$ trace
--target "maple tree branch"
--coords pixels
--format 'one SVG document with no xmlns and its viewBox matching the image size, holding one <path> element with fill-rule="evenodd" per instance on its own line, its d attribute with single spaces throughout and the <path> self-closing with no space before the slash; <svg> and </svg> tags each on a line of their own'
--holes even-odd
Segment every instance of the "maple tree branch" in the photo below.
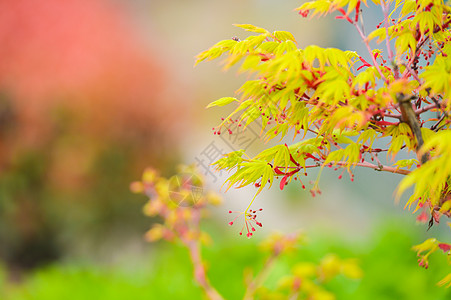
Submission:
<svg viewBox="0 0 451 300">
<path fill-rule="evenodd" d="M 392 167 L 386 166 L 381 164 L 377 165 L 367 162 L 363 162 L 354 164 L 353 165 L 361 167 L 369 168 L 373 169 L 377 171 L 382 171 L 399 174 L 406 175 L 410 174 L 411 172 L 412 171 L 396 168 L 397 167 Z M 337 165 L 348 165 L 348 163 L 346 162 L 336 162 Z"/>
<path fill-rule="evenodd" d="M 403 175 L 407 175 L 411 173 L 411 171 L 394 167 L 391 167 L 383 165 L 382 164 L 378 165 L 367 162 L 362 162 L 358 163 L 354 163 L 350 165 L 355 166 L 356 166 L 368 168 L 373 169 L 377 171 L 381 171 L 399 174 Z M 337 161 L 339 162 L 331 162 L 331 165 L 347 166 L 350 163 L 342 161 Z M 305 168 L 312 168 L 319 167 L 322 165 L 320 164 L 315 164 L 317 165 L 313 165 L 305 166 Z"/>
<path fill-rule="evenodd" d="M 433 96 L 429 96 L 432 100 L 437 106 L 437 108 L 438 108 L 443 112 L 444 116 L 448 117 L 449 116 L 447 112 L 443 107 L 442 109 L 442 103 L 434 97 Z M 428 93 L 429 95 L 429 90 Z"/>
<path fill-rule="evenodd" d="M 359 26 L 357 21 L 355 21 L 351 20 L 344 10 L 341 8 L 336 9 L 342 14 L 341 18 L 345 18 L 348 22 L 354 26 L 358 32 L 362 40 L 365 45 L 372 60 L 374 66 L 383 80 L 387 83 L 388 83 L 388 79 L 385 77 L 380 68 L 378 64 L 370 46 L 367 38 L 362 30 Z"/>
<path fill-rule="evenodd" d="M 440 106 L 440 104 L 437 105 L 436 103 L 432 104 L 431 104 L 423 107 L 419 109 L 414 111 L 416 115 L 419 115 L 425 112 L 435 108 L 439 108 Z"/>
<path fill-rule="evenodd" d="M 359 27 L 357 23 L 354 22 L 352 23 L 357 30 L 365 45 L 370 56 L 372 60 L 373 65 L 376 69 L 383 80 L 387 83 L 388 83 L 388 79 L 385 77 L 380 68 L 374 56 L 371 48 L 369 45 L 368 39 L 367 38 L 364 34 L 360 27 Z"/>
<path fill-rule="evenodd" d="M 388 58 L 389 62 L 393 62 L 393 53 L 390 44 L 389 40 L 388 23 L 388 18 L 389 4 L 390 6 L 389 1 L 383 1 L 384 3 L 384 5 L 382 5 L 382 9 L 384 14 L 384 25 L 386 33 L 386 37 L 385 40 L 388 54 Z"/>
<path fill-rule="evenodd" d="M 403 73 L 403 77 L 407 76 L 407 73 L 410 73 L 419 84 L 421 85 L 423 84 L 420 78 L 419 78 L 417 73 L 407 64 L 403 64 L 406 68 L 406 70 L 404 74 Z"/>
<path fill-rule="evenodd" d="M 402 116 L 400 115 L 388 114 L 384 114 L 384 117 L 397 118 L 395 119 L 401 120 L 402 118 Z"/>
<path fill-rule="evenodd" d="M 408 124 L 417 141 L 417 145 L 416 152 L 417 150 L 417 155 L 421 163 L 422 164 L 426 163 L 429 159 L 429 154 L 425 153 L 420 156 L 419 153 L 420 148 L 423 146 L 424 142 L 423 137 L 421 131 L 421 127 L 416 114 L 412 106 L 411 99 L 414 97 L 410 96 L 406 96 L 401 93 L 397 95 L 396 99 L 400 106 L 402 116 L 402 120 Z"/>
<path fill-rule="evenodd" d="M 446 115 L 444 113 L 440 118 L 435 124 L 430 127 L 430 129 L 434 131 L 437 130 L 438 125 L 445 119 Z"/>
</svg>

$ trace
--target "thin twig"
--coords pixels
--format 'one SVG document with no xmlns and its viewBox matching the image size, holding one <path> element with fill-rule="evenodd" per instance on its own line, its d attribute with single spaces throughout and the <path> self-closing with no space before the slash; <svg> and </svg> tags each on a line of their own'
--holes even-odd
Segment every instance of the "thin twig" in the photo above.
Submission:
<svg viewBox="0 0 451 300">
<path fill-rule="evenodd" d="M 401 169 L 400 169 L 393 167 L 386 166 L 381 164 L 382 165 L 377 165 L 366 162 L 360 162 L 362 163 L 358 163 L 352 164 L 356 166 L 370 168 L 378 171 L 382 171 L 399 174 L 406 175 L 410 174 L 411 172 L 412 171 Z M 336 162 L 337 165 L 348 165 L 348 162 Z"/>
<path fill-rule="evenodd" d="M 411 73 L 414 77 L 415 76 L 412 71 L 410 67 L 413 63 L 415 60 L 419 59 L 419 53 L 421 49 L 421 48 L 429 38 L 429 36 L 426 36 L 425 39 L 423 35 L 418 43 L 417 43 L 415 52 L 406 64 L 403 65 L 406 66 L 406 69 L 402 75 L 402 76 L 404 79 L 407 75 L 407 73 Z"/>
<path fill-rule="evenodd" d="M 277 253 L 273 253 L 267 260 L 264 265 L 262 269 L 256 277 L 251 281 L 246 290 L 244 295 L 243 300 L 249 300 L 254 299 L 254 295 L 257 288 L 261 286 L 269 274 L 270 271 L 278 255 Z"/>
<path fill-rule="evenodd" d="M 375 159 L 380 170 L 381 169 L 383 168 L 383 165 L 380 161 L 377 155 L 377 153 L 374 154 L 374 159 Z"/>
<path fill-rule="evenodd" d="M 420 78 L 419 78 L 417 73 L 413 70 L 412 70 L 408 64 L 403 64 L 406 68 L 406 69 L 414 78 L 421 86 L 423 84 Z M 407 74 L 406 71 L 403 75 L 404 78 Z"/>
<path fill-rule="evenodd" d="M 352 166 L 356 166 L 368 168 L 373 169 L 379 171 L 383 171 L 397 174 L 406 175 L 410 174 L 412 172 L 411 171 L 383 165 L 377 165 L 367 162 L 363 162 L 359 163 L 351 163 Z M 331 165 L 345 166 L 349 166 L 349 162 L 339 161 L 337 162 L 331 162 Z M 310 166 L 305 166 L 305 168 L 312 168 L 319 167 L 322 165 L 308 165 Z"/>
<path fill-rule="evenodd" d="M 403 117 L 399 114 L 396 115 L 392 114 L 386 114 L 385 112 L 384 117 L 397 118 L 395 119 L 401 120 L 402 118 Z"/>
<path fill-rule="evenodd" d="M 380 68 L 373 54 L 372 50 L 369 45 L 367 38 L 364 34 L 360 27 L 359 27 L 357 23 L 354 22 L 352 23 L 357 30 L 364 43 L 371 58 L 374 66 L 380 75 L 383 80 L 387 83 L 388 83 L 388 79 L 385 77 Z"/>
<path fill-rule="evenodd" d="M 433 125 L 429 128 L 434 131 L 435 131 L 440 123 L 444 120 L 445 116 L 445 114 L 443 114 L 439 120 Z"/>
<path fill-rule="evenodd" d="M 414 111 L 417 116 L 423 113 L 432 109 L 437 108 L 441 105 L 439 103 L 438 105 L 434 103 L 435 104 L 431 104 L 423 107 L 419 109 Z"/>
<path fill-rule="evenodd" d="M 432 96 L 429 97 L 432 99 L 432 100 L 443 113 L 447 118 L 448 116 L 448 114 L 445 109 L 442 108 L 442 103 L 434 97 Z"/>
<path fill-rule="evenodd" d="M 383 1 L 384 3 L 384 5 L 382 5 L 382 9 L 384 14 L 384 25 L 386 33 L 386 37 L 385 42 L 386 40 L 386 45 L 387 49 L 389 62 L 393 62 L 393 53 L 390 44 L 389 40 L 388 25 L 389 25 L 388 20 L 389 17 L 388 14 L 390 3 L 390 1 Z"/>
<path fill-rule="evenodd" d="M 445 122 L 446 123 L 435 129 L 436 133 L 437 132 L 449 124 L 449 120 L 448 120 Z"/>
</svg>

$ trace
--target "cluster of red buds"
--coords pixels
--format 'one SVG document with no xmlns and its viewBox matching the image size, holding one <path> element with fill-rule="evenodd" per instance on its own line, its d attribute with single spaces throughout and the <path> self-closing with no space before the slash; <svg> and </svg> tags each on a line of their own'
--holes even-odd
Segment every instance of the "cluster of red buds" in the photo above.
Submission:
<svg viewBox="0 0 451 300">
<path fill-rule="evenodd" d="M 225 118 L 221 118 L 222 123 L 218 127 L 214 127 L 213 126 L 212 131 L 214 131 L 214 135 L 221 135 L 221 131 L 222 127 L 226 127 L 225 128 L 229 134 L 231 134 L 233 133 L 231 129 L 229 128 L 234 124 L 236 124 L 237 127 L 241 127 L 242 125 L 239 121 L 238 119 L 232 120 L 234 119 L 229 119 L 225 120 Z"/>
<path fill-rule="evenodd" d="M 249 239 L 257 229 L 253 226 L 255 225 L 261 227 L 262 227 L 262 223 L 258 221 L 257 220 L 257 213 L 263 210 L 261 207 L 260 209 L 256 210 L 247 210 L 243 212 L 228 211 L 230 212 L 228 213 L 237 213 L 238 215 L 233 220 L 229 222 L 229 225 L 233 225 L 236 219 L 241 216 L 244 215 L 244 224 L 239 234 L 242 235 L 245 230 L 247 231 L 246 235 Z"/>
</svg>

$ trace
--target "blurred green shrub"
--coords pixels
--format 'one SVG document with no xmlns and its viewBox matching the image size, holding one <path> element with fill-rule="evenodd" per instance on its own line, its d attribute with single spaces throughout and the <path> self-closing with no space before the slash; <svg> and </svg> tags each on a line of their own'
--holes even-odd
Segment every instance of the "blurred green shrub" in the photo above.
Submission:
<svg viewBox="0 0 451 300">
<path fill-rule="evenodd" d="M 90 299 L 108 300 L 115 299 L 202 299 L 202 290 L 193 283 L 192 270 L 187 250 L 180 246 L 159 244 L 150 257 L 144 257 L 137 266 L 130 267 L 126 263 L 107 266 L 82 263 L 55 264 L 32 273 L 20 284 L 5 283 L 0 270 L 0 296 L 2 300 L 54 300 L 65 299 L 69 300 Z M 274 278 L 278 278 L 290 270 L 297 260 L 315 263 L 319 263 L 322 257 L 328 253 L 333 252 L 342 257 L 355 257 L 365 271 L 364 277 L 359 281 L 351 281 L 340 275 L 326 284 L 327 289 L 333 291 L 338 299 L 406 299 L 421 300 L 428 299 L 443 300 L 451 298 L 451 290 L 438 287 L 434 285 L 447 271 L 446 266 L 438 262 L 440 255 L 428 270 L 417 267 L 413 262 L 416 256 L 409 250 L 412 244 L 421 239 L 414 231 L 407 231 L 398 227 L 381 226 L 370 236 L 364 248 L 345 241 L 338 236 L 317 235 L 305 246 L 278 261 L 264 284 L 267 288 L 274 288 L 275 283 Z M 237 239 L 233 237 L 226 237 L 215 243 L 214 247 L 204 249 L 205 256 L 209 263 L 208 269 L 211 281 L 226 299 L 240 299 L 245 291 L 243 267 L 258 269 L 263 265 L 265 258 L 263 253 L 255 251 L 257 240 Z M 214 232 L 215 228 L 207 224 L 207 231 Z"/>
</svg>

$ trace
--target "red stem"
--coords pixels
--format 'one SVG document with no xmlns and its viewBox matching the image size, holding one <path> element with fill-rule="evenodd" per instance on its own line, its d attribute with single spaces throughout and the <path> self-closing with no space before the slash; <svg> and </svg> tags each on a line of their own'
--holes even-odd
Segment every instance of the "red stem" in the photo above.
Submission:
<svg viewBox="0 0 451 300">
<path fill-rule="evenodd" d="M 358 1 L 355 9 L 355 22 L 358 22 L 360 10 L 360 3 L 362 2 Z"/>
<path fill-rule="evenodd" d="M 343 16 L 349 23 L 354 24 L 354 23 L 349 17 L 346 13 L 343 8 L 337 8 L 337 10 L 341 12 Z"/>
</svg>

